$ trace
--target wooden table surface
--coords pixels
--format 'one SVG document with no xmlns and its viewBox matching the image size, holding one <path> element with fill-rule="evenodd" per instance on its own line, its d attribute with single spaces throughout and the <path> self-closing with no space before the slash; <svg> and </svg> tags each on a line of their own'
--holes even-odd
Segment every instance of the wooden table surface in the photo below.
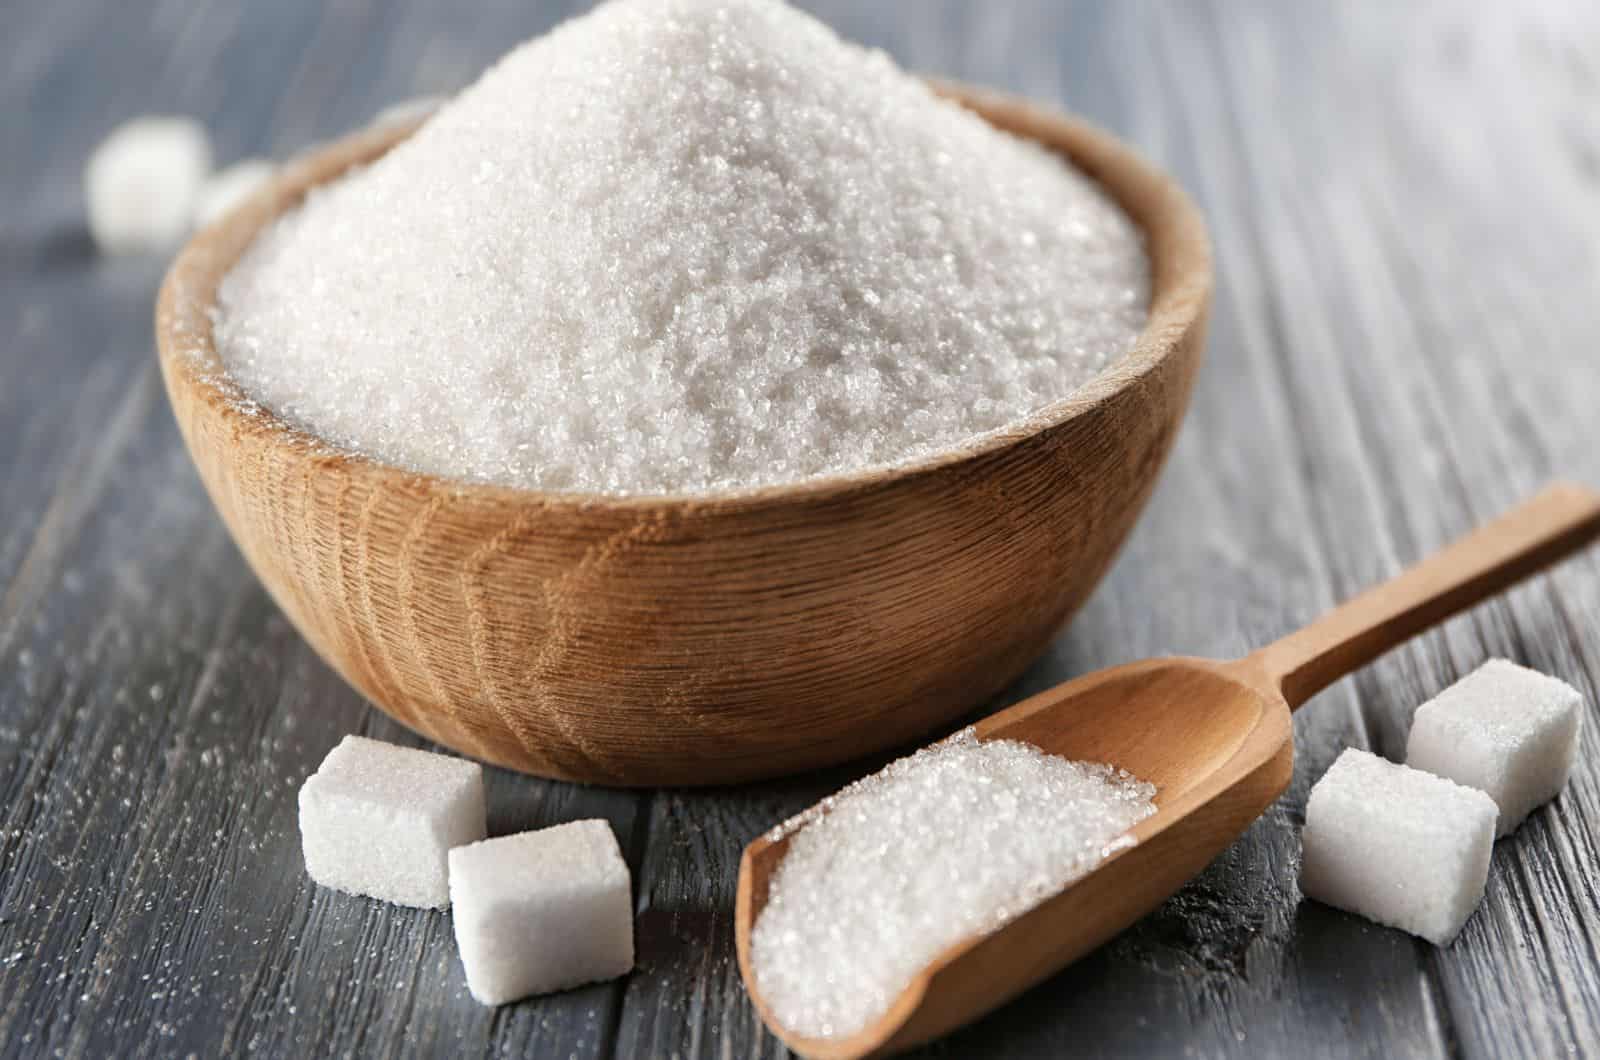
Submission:
<svg viewBox="0 0 1600 1060">
<path fill-rule="evenodd" d="M 506 831 L 598 814 L 612 821 L 630 857 L 637 898 L 638 969 L 625 979 L 491 1011 L 466 995 L 447 915 L 388 907 L 310 886 L 299 859 L 295 790 L 346 732 L 416 743 L 341 683 L 290 628 L 240 560 L 192 473 L 162 396 L 149 331 L 160 259 L 96 259 L 83 229 L 79 172 L 90 149 L 116 122 L 143 112 L 193 113 L 208 122 L 224 161 L 252 153 L 283 156 L 361 123 L 387 101 L 459 87 L 512 42 L 542 30 L 579 5 L 545 0 L 466 5 L 420 0 L 0 1 L 0 1049 L 6 1056 L 423 1055 L 730 1057 L 782 1055 L 740 990 L 730 916 L 738 852 L 746 839 L 867 767 L 729 791 L 596 791 L 490 771 L 491 829 Z M 1347 3 L 818 0 L 810 5 L 847 34 L 886 47 L 908 66 L 1057 100 L 1124 135 L 1181 177 L 1212 221 L 1221 275 L 1210 353 L 1190 419 L 1147 515 L 1095 599 L 1002 704 L 1089 669 L 1154 654 L 1236 655 L 1291 628 L 1560 475 L 1600 482 L 1600 9 L 1592 4 Z M 1400 757 L 1413 706 L 1490 655 L 1506 655 L 1575 682 L 1593 701 L 1600 678 L 1600 555 L 1589 555 L 1405 648 L 1322 696 L 1295 720 L 1300 751 L 1292 790 L 1201 878 L 1104 950 L 931 1051 L 940 1056 L 1554 1057 L 1600 1050 L 1600 772 L 1592 723 L 1582 762 L 1562 799 L 1496 846 L 1486 901 L 1447 951 L 1298 899 L 1298 833 L 1308 786 L 1347 744 Z"/>
</svg>

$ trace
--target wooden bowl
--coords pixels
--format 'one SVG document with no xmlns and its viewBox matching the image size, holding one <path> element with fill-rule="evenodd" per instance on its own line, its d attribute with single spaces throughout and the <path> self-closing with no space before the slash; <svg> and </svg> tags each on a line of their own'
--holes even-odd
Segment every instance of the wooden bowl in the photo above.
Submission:
<svg viewBox="0 0 1600 1060">
<path fill-rule="evenodd" d="M 155 326 L 172 409 L 200 475 L 234 539 L 268 590 L 314 648 L 355 687 L 408 727 L 463 753 L 542 776 L 619 785 L 698 785 L 749 780 L 835 763 L 910 741 L 970 710 L 1014 681 L 1086 599 L 1113 559 L 1149 494 L 1184 414 L 1203 346 L 1212 270 L 1203 221 L 1178 187 L 1104 132 L 1014 99 L 952 84 L 939 87 L 995 124 L 1060 150 L 1108 189 L 1145 232 L 1154 270 L 1150 322 L 1133 349 L 1079 391 L 1004 432 L 915 464 L 728 494 L 626 498 L 525 491 L 449 481 L 338 452 L 249 401 L 226 375 L 213 345 L 211 314 L 218 282 L 260 231 L 314 186 L 381 155 L 415 126 L 366 130 L 310 154 L 248 203 L 194 238 L 173 264 L 160 293 Z"/>
</svg>

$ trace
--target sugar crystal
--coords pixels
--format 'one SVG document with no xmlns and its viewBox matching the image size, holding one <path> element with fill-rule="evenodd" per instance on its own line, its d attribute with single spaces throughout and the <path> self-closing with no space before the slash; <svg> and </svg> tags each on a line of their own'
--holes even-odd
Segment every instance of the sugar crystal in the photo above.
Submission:
<svg viewBox="0 0 1600 1060">
<path fill-rule="evenodd" d="M 1069 761 L 1016 741 L 979 741 L 970 727 L 845 789 L 777 834 L 798 830 L 770 882 L 769 896 L 751 935 L 751 956 L 758 988 L 781 1024 L 795 1033 L 816 1037 L 847 1037 L 883 1013 L 921 968 L 953 943 L 995 930 L 1078 879 L 1127 842 L 1126 831 L 1154 812 L 1155 787 L 1107 765 Z"/>
<path fill-rule="evenodd" d="M 993 128 L 877 53 L 851 44 L 779 0 L 613 0 L 514 50 L 382 159 L 321 189 L 260 237 L 219 289 L 216 337 L 226 367 L 252 398 L 326 441 L 401 467 L 467 480 L 560 491 L 661 494 L 747 488 L 915 460 L 1012 424 L 1073 391 L 1129 348 L 1146 321 L 1150 278 L 1138 230 L 1100 188 L 1053 153 Z"/>
</svg>

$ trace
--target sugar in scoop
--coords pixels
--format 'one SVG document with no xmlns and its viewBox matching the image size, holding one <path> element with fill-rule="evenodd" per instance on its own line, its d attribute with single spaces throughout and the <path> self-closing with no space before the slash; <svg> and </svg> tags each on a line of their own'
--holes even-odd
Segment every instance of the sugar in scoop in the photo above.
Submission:
<svg viewBox="0 0 1600 1060">
<path fill-rule="evenodd" d="M 914 460 L 1013 423 L 1074 390 L 1129 348 L 1146 320 L 1149 269 L 1136 227 L 1092 181 L 1043 148 L 995 129 L 892 64 L 777 0 L 614 0 L 514 50 L 385 157 L 317 192 L 258 239 L 220 287 L 215 337 L 226 367 L 252 398 L 329 442 L 411 470 L 518 487 L 618 494 L 684 493 L 754 487 Z"/>
<path fill-rule="evenodd" d="M 1154 813 L 1155 787 L 1106 765 L 1070 761 L 1015 740 L 979 741 L 970 727 L 841 791 L 779 831 L 797 831 L 770 881 L 768 897 L 751 934 L 750 955 L 755 981 L 779 1024 L 807 1037 L 844 1037 L 864 1028 L 887 1009 L 918 971 L 956 942 L 995 930 L 1092 870 L 1136 823 Z"/>
</svg>

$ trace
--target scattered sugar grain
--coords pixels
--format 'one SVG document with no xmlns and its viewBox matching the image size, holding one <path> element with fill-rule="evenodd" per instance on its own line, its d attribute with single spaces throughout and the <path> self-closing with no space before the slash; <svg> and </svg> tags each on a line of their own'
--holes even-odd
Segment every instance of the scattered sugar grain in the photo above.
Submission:
<svg viewBox="0 0 1600 1060">
<path fill-rule="evenodd" d="M 1155 787 L 1108 766 L 1065 760 L 1016 741 L 980 742 L 969 728 L 845 789 L 773 834 L 797 833 L 772 878 L 769 898 L 752 932 L 751 953 L 758 988 L 782 1025 L 798 1034 L 838 1038 L 857 1031 L 885 1012 L 915 973 L 952 943 L 997 929 L 1092 869 L 1109 853 L 1128 843 L 1127 830 L 1154 812 Z"/>
<path fill-rule="evenodd" d="M 1445 946 L 1451 942 L 1479 903 L 1485 888 L 1495 831 L 1496 805 L 1486 793 L 1355 749 L 1346 749 L 1312 789 L 1306 807 L 1300 889 L 1308 897 Z"/>
<path fill-rule="evenodd" d="M 188 232 L 200 192 L 213 165 L 210 143 L 204 127 L 190 119 L 174 117 L 143 117 L 119 126 L 95 149 L 85 168 L 84 179 L 88 225 L 94 242 L 106 254 L 123 254 L 170 249 Z"/>
<path fill-rule="evenodd" d="M 492 1005 L 623 975 L 633 967 L 633 914 L 630 874 L 608 822 L 588 820 L 473 843 L 450 850 L 449 865 L 454 929 L 470 992 L 483 1004 Z"/>
<path fill-rule="evenodd" d="M 260 237 L 220 286 L 215 334 L 226 367 L 251 398 L 333 445 L 424 473 L 520 487 L 615 494 L 674 494 L 754 487 L 915 460 L 1002 428 L 1069 394 L 1130 348 L 1146 321 L 1150 271 L 1137 228 L 1096 184 L 1044 148 L 995 129 L 875 52 L 840 40 L 827 26 L 777 0 L 613 0 L 512 51 L 382 159 L 322 189 Z"/>
<path fill-rule="evenodd" d="M 271 180 L 277 169 L 274 163 L 264 159 L 246 159 L 228 166 L 211 177 L 202 188 L 196 205 L 195 222 L 196 227 L 208 225 L 230 211 Z"/>
<path fill-rule="evenodd" d="M 298 804 L 304 858 L 309 876 L 320 885 L 411 907 L 442 908 L 450 904 L 447 855 L 450 848 L 483 839 L 486 834 L 486 812 L 481 767 L 477 763 L 417 749 L 401 747 L 358 736 L 346 736 L 301 788 Z"/>
<path fill-rule="evenodd" d="M 1578 752 L 1583 696 L 1565 682 L 1504 660 L 1494 658 L 1417 709 L 1408 740 L 1407 765 L 1486 792 L 1499 806 L 1498 835 L 1512 833 L 1532 810 L 1554 798 L 1566 784 Z"/>
</svg>

